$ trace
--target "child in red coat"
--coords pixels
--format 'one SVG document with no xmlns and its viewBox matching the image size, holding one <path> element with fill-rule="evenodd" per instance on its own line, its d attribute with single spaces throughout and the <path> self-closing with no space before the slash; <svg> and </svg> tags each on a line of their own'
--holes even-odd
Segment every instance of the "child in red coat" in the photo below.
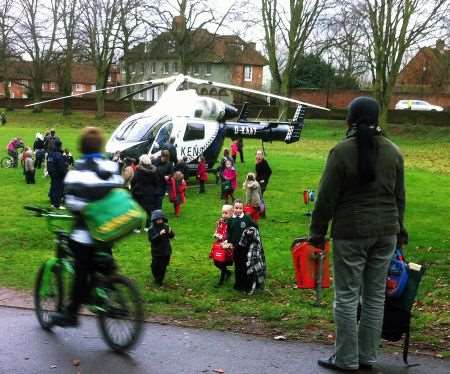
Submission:
<svg viewBox="0 0 450 374">
<path fill-rule="evenodd" d="M 222 210 L 222 214 L 221 218 L 217 222 L 216 229 L 214 235 L 215 241 L 213 244 L 209 257 L 213 259 L 215 265 L 221 272 L 220 278 L 217 287 L 219 287 L 230 277 L 231 273 L 227 268 L 227 266 L 231 266 L 233 263 L 233 255 L 232 251 L 231 246 L 227 241 L 227 222 L 229 218 L 231 218 L 233 211 L 233 207 L 230 205 L 223 205 Z"/>
<path fill-rule="evenodd" d="M 176 171 L 167 181 L 168 186 L 169 200 L 173 203 L 176 217 L 180 217 L 180 209 L 182 203 L 183 205 L 186 201 L 185 195 L 186 185 L 183 174 L 179 171 Z"/>
<path fill-rule="evenodd" d="M 228 202 L 231 197 L 231 204 L 234 200 L 234 192 L 237 186 L 237 173 L 231 161 L 227 160 L 225 163 L 225 168 L 222 173 L 223 179 L 222 187 L 223 191 L 223 196 L 225 203 L 229 203 Z"/>
<path fill-rule="evenodd" d="M 200 190 L 199 188 L 199 193 L 205 193 L 205 183 L 208 179 L 207 167 L 206 164 L 204 155 L 199 157 L 199 162 L 197 172 L 197 179 L 199 180 Z"/>
<path fill-rule="evenodd" d="M 236 162 L 237 154 L 239 151 L 239 143 L 237 139 L 234 139 L 230 147 L 231 155 L 232 158 L 234 163 Z"/>
</svg>

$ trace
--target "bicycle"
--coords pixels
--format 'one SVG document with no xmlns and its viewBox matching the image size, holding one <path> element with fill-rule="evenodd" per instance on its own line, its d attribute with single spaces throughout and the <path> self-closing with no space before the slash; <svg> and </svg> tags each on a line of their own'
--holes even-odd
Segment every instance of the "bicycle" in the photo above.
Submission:
<svg viewBox="0 0 450 374">
<path fill-rule="evenodd" d="M 23 154 L 23 147 L 21 147 L 22 151 L 17 153 L 17 160 L 15 160 L 12 156 L 8 154 L 8 155 L 0 159 L 0 166 L 3 168 L 16 168 L 18 165 L 20 160 L 22 160 Z"/>
<path fill-rule="evenodd" d="M 91 293 L 85 305 L 98 319 L 99 328 L 106 343 L 111 349 L 117 352 L 124 352 L 131 348 L 138 340 L 141 334 L 143 326 L 143 308 L 140 294 L 132 282 L 127 278 L 118 274 L 106 275 L 97 270 L 92 276 L 92 288 Z M 61 222 L 69 222 L 74 218 L 67 214 L 57 214 L 46 209 L 37 207 L 25 206 L 24 208 L 34 212 L 36 217 L 46 217 L 49 230 L 56 235 L 56 256 L 48 260 L 42 264 L 37 274 L 34 291 L 34 302 L 36 316 L 42 328 L 49 331 L 54 327 L 51 318 L 51 312 L 63 313 L 67 284 L 74 272 L 74 258 L 68 244 L 69 238 L 68 231 L 61 227 Z M 99 253 L 99 264 L 105 254 Z"/>
</svg>

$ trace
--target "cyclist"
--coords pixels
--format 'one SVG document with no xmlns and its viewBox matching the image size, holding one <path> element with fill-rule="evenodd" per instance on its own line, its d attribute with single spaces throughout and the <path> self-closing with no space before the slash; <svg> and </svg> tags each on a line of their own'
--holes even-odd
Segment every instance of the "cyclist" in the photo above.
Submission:
<svg viewBox="0 0 450 374">
<path fill-rule="evenodd" d="M 20 137 L 16 137 L 9 142 L 7 146 L 7 150 L 9 155 L 13 158 L 13 163 L 14 167 L 17 167 L 18 163 L 18 149 L 24 148 L 24 144 L 21 138 Z"/>
<path fill-rule="evenodd" d="M 82 130 L 80 142 L 80 150 L 83 155 L 81 159 L 76 162 L 73 169 L 68 172 L 64 180 L 65 190 L 65 204 L 74 216 L 74 224 L 69 239 L 69 246 L 75 257 L 75 274 L 71 297 L 71 301 L 63 313 L 53 313 L 51 318 L 53 324 L 64 327 L 77 326 L 78 322 L 77 314 L 81 305 L 87 298 L 91 290 L 90 275 L 101 266 L 101 270 L 108 273 L 114 271 L 115 265 L 111 253 L 111 245 L 97 242 L 93 240 L 80 213 L 87 203 L 103 198 L 114 188 L 122 188 L 123 180 L 120 175 L 117 163 L 105 159 L 101 153 L 104 141 L 103 135 L 100 129 L 93 127 L 88 127 Z M 98 264 L 94 257 L 100 252 L 110 255 L 101 257 L 105 259 L 102 264 Z"/>
</svg>

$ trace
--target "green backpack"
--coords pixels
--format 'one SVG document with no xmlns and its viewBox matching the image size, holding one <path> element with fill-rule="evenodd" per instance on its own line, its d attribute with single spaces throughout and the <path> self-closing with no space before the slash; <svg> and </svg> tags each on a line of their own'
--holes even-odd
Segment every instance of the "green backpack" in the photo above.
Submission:
<svg viewBox="0 0 450 374">
<path fill-rule="evenodd" d="M 146 218 L 146 214 L 136 201 L 134 201 L 129 192 L 120 188 L 114 188 L 104 198 L 87 204 L 82 213 L 91 235 L 95 240 L 103 242 L 110 242 L 121 238 L 129 234 L 132 230 L 143 226 Z"/>
</svg>

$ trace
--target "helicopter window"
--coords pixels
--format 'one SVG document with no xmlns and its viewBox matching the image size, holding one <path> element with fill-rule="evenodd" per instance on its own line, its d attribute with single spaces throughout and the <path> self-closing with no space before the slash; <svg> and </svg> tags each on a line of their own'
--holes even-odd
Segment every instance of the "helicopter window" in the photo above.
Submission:
<svg viewBox="0 0 450 374">
<path fill-rule="evenodd" d="M 186 127 L 186 129 L 183 140 L 185 141 L 189 141 L 203 139 L 205 135 L 205 128 L 204 124 L 194 123 L 188 123 Z"/>
<path fill-rule="evenodd" d="M 173 126 L 171 122 L 164 124 L 159 131 L 153 146 L 152 153 L 154 153 L 161 149 L 163 145 L 169 141 Z"/>
<path fill-rule="evenodd" d="M 149 131 L 152 126 L 153 121 L 147 119 L 145 120 L 133 120 L 129 122 L 124 124 L 118 128 L 117 132 L 114 136 L 118 141 L 134 142 L 141 141 Z"/>
</svg>

